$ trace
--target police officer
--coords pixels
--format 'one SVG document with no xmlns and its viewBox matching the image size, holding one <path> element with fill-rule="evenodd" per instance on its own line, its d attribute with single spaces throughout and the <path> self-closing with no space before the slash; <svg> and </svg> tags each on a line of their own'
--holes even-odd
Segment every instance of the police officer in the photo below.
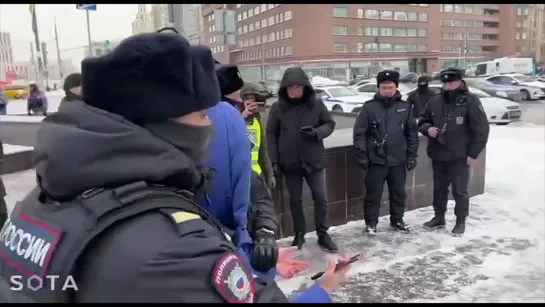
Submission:
<svg viewBox="0 0 545 307">
<path fill-rule="evenodd" d="M 109 54 L 83 60 L 82 67 L 83 101 L 74 101 L 43 121 L 35 145 L 37 187 L 16 206 L 0 233 L 0 302 L 83 302 L 145 302 L 164 303 L 205 302 L 209 303 L 288 302 L 273 280 L 253 279 L 248 265 L 235 252 L 235 247 L 215 221 L 190 198 L 205 184 L 202 163 L 213 130 L 205 110 L 218 104 L 220 94 L 211 51 L 206 46 L 192 46 L 181 36 L 170 33 L 144 33 L 127 38 Z M 335 272 L 335 263 L 330 264 L 324 277 L 292 302 L 331 302 L 328 293 L 343 279 L 346 269 Z"/>
<path fill-rule="evenodd" d="M 367 171 L 365 182 L 366 190 L 364 201 L 364 216 L 366 224 L 366 232 L 370 234 L 376 234 L 384 183 L 387 182 L 388 186 L 390 205 L 390 224 L 393 228 L 403 231 L 409 231 L 409 226 L 404 223 L 403 216 L 405 209 L 405 192 L 406 170 L 412 171 L 416 166 L 416 161 L 418 145 L 418 133 L 416 124 L 410 104 L 403 100 L 398 90 L 399 78 L 399 72 L 386 70 L 377 75 L 378 91 L 372 100 L 366 102 L 357 117 L 353 130 L 353 143 L 356 150 L 357 160 L 361 168 Z"/>
<path fill-rule="evenodd" d="M 435 216 L 423 225 L 427 228 L 445 228 L 445 214 L 447 209 L 448 189 L 452 183 L 452 192 L 455 203 L 456 224 L 451 233 L 461 235 L 465 230 L 465 220 L 469 213 L 469 198 L 468 194 L 469 168 L 476 163 L 477 158 L 486 145 L 489 133 L 489 126 L 486 114 L 478 97 L 469 92 L 465 83 L 462 79 L 462 71 L 452 68 L 443 70 L 440 74 L 440 78 L 443 83 L 443 92 L 430 100 L 423 112 L 418 124 L 420 132 L 428 137 L 428 145 L 427 152 L 432 162 L 434 183 L 433 204 Z"/>
<path fill-rule="evenodd" d="M 257 84 L 246 82 L 242 90 L 242 98 L 244 102 L 241 109 L 241 113 L 245 120 L 247 125 L 248 133 L 251 142 L 252 150 L 251 148 L 252 170 L 263 176 L 270 189 L 274 189 L 276 183 L 267 147 L 265 128 L 262 122 L 261 115 L 265 110 L 265 106 L 266 102 L 264 97 L 260 93 Z"/>
</svg>

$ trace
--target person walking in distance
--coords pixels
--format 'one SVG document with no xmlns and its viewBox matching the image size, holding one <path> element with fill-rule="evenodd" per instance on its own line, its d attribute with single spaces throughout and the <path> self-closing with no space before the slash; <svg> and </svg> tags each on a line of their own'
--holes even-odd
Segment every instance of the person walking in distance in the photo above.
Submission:
<svg viewBox="0 0 545 307">
<path fill-rule="evenodd" d="M 386 70 L 377 75 L 378 91 L 372 100 L 366 102 L 357 117 L 353 130 L 353 143 L 356 150 L 357 160 L 361 168 L 367 171 L 365 182 L 366 190 L 364 201 L 364 216 L 366 224 L 366 232 L 370 234 L 376 234 L 384 182 L 388 184 L 390 211 L 390 224 L 393 228 L 403 231 L 409 231 L 410 227 L 403 222 L 406 195 L 405 190 L 406 170 L 412 171 L 416 166 L 416 160 L 419 141 L 417 128 L 410 104 L 402 99 L 398 90 L 399 78 L 399 72 Z"/>
<path fill-rule="evenodd" d="M 417 80 L 417 89 L 410 94 L 407 99 L 413 110 L 413 115 L 415 118 L 419 118 L 422 111 L 427 103 L 432 97 L 437 94 L 429 88 L 429 83 L 431 79 L 428 75 L 420 75 Z"/>
<path fill-rule="evenodd" d="M 487 144 L 489 133 L 489 124 L 486 115 L 479 98 L 475 95 L 470 93 L 465 83 L 462 79 L 462 72 L 454 68 L 443 70 L 440 74 L 440 79 L 443 83 L 443 92 L 430 100 L 423 112 L 418 124 L 420 132 L 428 137 L 427 153 L 432 161 L 433 179 L 434 183 L 433 194 L 433 205 L 435 216 L 423 225 L 429 229 L 446 227 L 445 214 L 447 210 L 448 188 L 452 183 L 452 192 L 455 203 L 456 224 L 452 231 L 453 235 L 462 235 L 465 231 L 465 224 L 466 218 L 469 214 L 469 197 L 468 192 L 469 168 L 476 163 L 477 158 Z"/>
<path fill-rule="evenodd" d="M 304 213 L 302 203 L 302 191 L 303 177 L 310 188 L 314 204 L 314 216 L 319 245 L 327 251 L 337 251 L 337 246 L 328 234 L 327 207 L 327 199 L 325 181 L 325 149 L 322 141 L 334 131 L 335 123 L 322 101 L 315 97 L 313 88 L 308 77 L 301 67 L 291 67 L 286 70 L 281 81 L 278 94 L 279 100 L 272 105 L 268 118 L 266 130 L 270 157 L 275 175 L 282 173 L 285 177 L 286 186 L 290 196 L 290 205 L 295 235 L 292 245 L 301 248 L 305 242 L 304 236 L 306 229 Z"/>
</svg>

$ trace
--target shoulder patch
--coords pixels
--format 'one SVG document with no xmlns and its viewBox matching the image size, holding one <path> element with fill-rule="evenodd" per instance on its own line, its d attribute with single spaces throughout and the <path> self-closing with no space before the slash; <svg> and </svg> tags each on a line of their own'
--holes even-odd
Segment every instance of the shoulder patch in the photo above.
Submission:
<svg viewBox="0 0 545 307">
<path fill-rule="evenodd" d="M 191 220 L 200 219 L 202 218 L 198 215 L 193 213 L 182 211 L 177 211 L 179 212 L 172 213 L 171 216 L 175 223 L 180 224 Z"/>
<path fill-rule="evenodd" d="M 213 271 L 212 278 L 212 283 L 214 287 L 223 298 L 229 303 L 254 303 L 255 283 L 250 270 L 241 258 L 232 252 L 228 252 L 223 254 L 223 255 L 217 263 Z"/>
<path fill-rule="evenodd" d="M 17 270 L 27 275 L 31 276 L 36 275 L 42 277 L 47 273 L 47 269 L 56 247 L 61 238 L 62 232 L 61 230 L 46 224 L 17 211 L 12 213 L 1 229 L 0 234 L 0 257 L 4 258 L 8 264 Z"/>
</svg>

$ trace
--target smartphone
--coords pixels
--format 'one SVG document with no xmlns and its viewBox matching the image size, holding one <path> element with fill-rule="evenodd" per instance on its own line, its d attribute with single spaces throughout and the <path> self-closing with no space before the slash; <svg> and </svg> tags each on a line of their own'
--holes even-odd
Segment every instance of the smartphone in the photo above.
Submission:
<svg viewBox="0 0 545 307">
<path fill-rule="evenodd" d="M 358 261 L 362 253 L 359 253 L 349 258 L 347 261 L 343 262 L 338 262 L 335 269 L 336 270 L 343 268 L 343 267 L 355 262 Z M 325 271 L 321 271 L 311 277 L 311 280 L 315 280 L 321 277 L 325 274 Z"/>
</svg>

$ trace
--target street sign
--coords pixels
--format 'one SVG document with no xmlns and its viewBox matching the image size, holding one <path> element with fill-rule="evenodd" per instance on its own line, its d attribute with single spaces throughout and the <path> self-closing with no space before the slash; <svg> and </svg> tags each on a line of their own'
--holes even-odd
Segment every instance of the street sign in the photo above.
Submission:
<svg viewBox="0 0 545 307">
<path fill-rule="evenodd" d="M 96 11 L 97 9 L 97 4 L 76 4 L 76 8 L 79 10 Z"/>
</svg>

